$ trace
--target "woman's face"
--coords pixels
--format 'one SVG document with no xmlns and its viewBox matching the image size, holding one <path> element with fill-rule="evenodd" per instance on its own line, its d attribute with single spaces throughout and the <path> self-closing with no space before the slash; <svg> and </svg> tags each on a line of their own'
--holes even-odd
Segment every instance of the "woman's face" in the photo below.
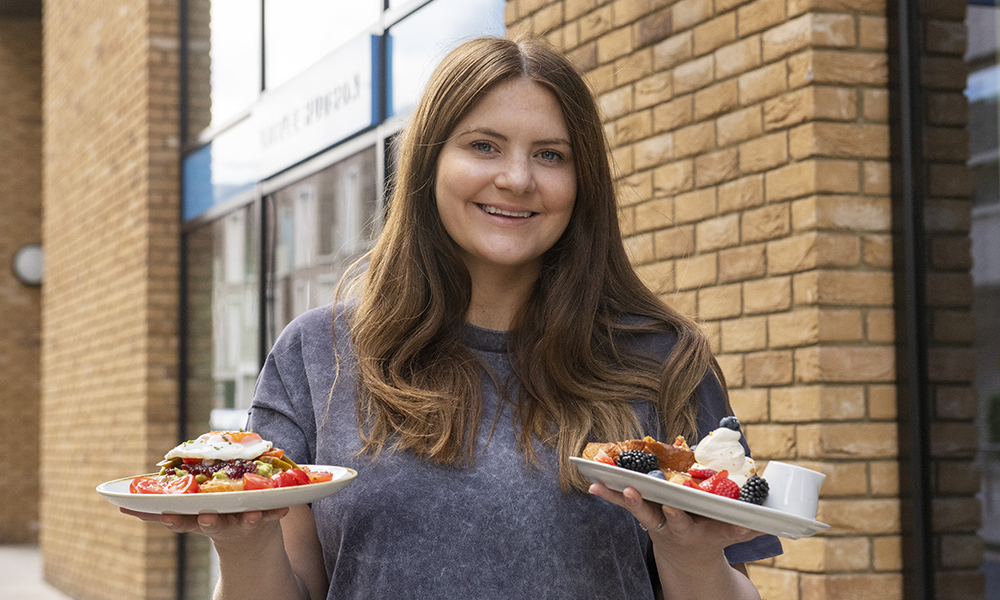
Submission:
<svg viewBox="0 0 1000 600">
<path fill-rule="evenodd" d="M 437 164 L 435 190 L 438 211 L 446 231 L 459 248 L 462 259 L 473 276 L 498 268 L 531 270 L 535 275 L 540 268 L 543 254 L 550 249 L 565 231 L 574 207 L 576 192 L 576 175 L 569 134 L 557 98 L 542 85 L 526 79 L 515 79 L 500 84 L 480 99 L 458 123 L 441 150 Z"/>
</svg>

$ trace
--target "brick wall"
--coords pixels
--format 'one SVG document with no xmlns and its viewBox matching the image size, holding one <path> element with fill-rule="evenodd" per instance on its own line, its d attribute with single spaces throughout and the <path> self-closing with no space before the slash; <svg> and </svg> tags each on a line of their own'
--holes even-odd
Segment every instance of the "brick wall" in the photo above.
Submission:
<svg viewBox="0 0 1000 600">
<path fill-rule="evenodd" d="M 75 597 L 92 599 L 173 598 L 175 594 L 175 540 L 167 530 L 125 517 L 93 491 L 99 482 L 148 470 L 177 439 L 177 249 L 178 223 L 177 0 L 127 0 L 120 2 L 52 0 L 44 4 L 44 162 L 43 197 L 47 276 L 42 299 L 44 345 L 41 361 L 42 403 L 42 541 L 46 579 Z"/>
<path fill-rule="evenodd" d="M 9 268 L 14 255 L 23 245 L 41 243 L 41 60 L 41 22 L 37 19 L 4 19 L 0 21 L 0 316 L 0 412 L 0 437 L 7 448 L 16 448 L 16 460 L 10 460 L 0 472 L 0 489 L 4 490 L 4 500 L 0 505 L 0 543 L 29 543 L 37 538 L 38 516 L 39 411 L 40 289 L 22 284 Z"/>
<path fill-rule="evenodd" d="M 887 27 L 885 0 L 507 0 L 508 30 L 546 35 L 584 70 L 601 103 L 618 176 L 622 225 L 633 261 L 645 281 L 669 303 L 703 322 L 729 380 L 732 401 L 758 459 L 795 462 L 827 473 L 818 518 L 833 526 L 828 533 L 797 541 L 783 540 L 785 555 L 749 567 L 764 600 L 902 598 L 901 532 L 897 451 Z M 932 216 L 948 224 L 934 242 L 929 286 L 940 343 L 932 355 L 936 418 L 933 444 L 938 470 L 935 510 L 942 598 L 972 598 L 954 588 L 973 589 L 983 549 L 976 535 L 978 477 L 973 470 L 975 401 L 969 390 L 968 185 L 961 92 L 964 87 L 962 2 L 928 1 L 926 78 L 932 89 L 927 144 L 931 154 Z M 963 325 L 957 335 L 948 323 Z"/>
</svg>

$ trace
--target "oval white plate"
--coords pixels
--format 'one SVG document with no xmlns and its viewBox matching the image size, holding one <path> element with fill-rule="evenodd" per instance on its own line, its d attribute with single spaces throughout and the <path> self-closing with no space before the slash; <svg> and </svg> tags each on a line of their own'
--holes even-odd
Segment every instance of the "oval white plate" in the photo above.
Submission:
<svg viewBox="0 0 1000 600">
<path fill-rule="evenodd" d="M 757 531 L 791 539 L 809 537 L 821 530 L 828 529 L 829 525 L 785 512 L 720 496 L 614 466 L 577 457 L 570 457 L 570 461 L 576 464 L 582 474 L 595 483 L 601 483 L 611 489 L 619 492 L 630 486 L 638 490 L 644 499 L 676 508 L 692 513 L 744 527 Z"/>
<path fill-rule="evenodd" d="M 129 486 L 134 476 L 109 481 L 98 486 L 95 490 L 111 503 L 134 511 L 157 514 L 237 513 L 258 510 L 269 510 L 314 502 L 338 491 L 350 484 L 358 474 L 352 469 L 334 466 L 304 465 L 315 471 L 325 471 L 333 474 L 332 481 L 289 487 L 247 491 L 185 494 L 134 494 L 129 492 Z"/>
</svg>

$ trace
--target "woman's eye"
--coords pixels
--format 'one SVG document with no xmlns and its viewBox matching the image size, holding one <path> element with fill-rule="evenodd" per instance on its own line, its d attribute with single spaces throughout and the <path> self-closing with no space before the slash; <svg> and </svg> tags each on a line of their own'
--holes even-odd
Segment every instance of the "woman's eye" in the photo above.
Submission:
<svg viewBox="0 0 1000 600">
<path fill-rule="evenodd" d="M 489 152 L 493 150 L 493 146 L 490 142 L 482 141 L 472 142 L 471 147 L 474 149 L 481 152 Z"/>
<path fill-rule="evenodd" d="M 549 150 L 545 150 L 539 153 L 540 158 L 547 161 L 557 161 L 561 159 L 562 155 L 555 151 Z"/>
</svg>

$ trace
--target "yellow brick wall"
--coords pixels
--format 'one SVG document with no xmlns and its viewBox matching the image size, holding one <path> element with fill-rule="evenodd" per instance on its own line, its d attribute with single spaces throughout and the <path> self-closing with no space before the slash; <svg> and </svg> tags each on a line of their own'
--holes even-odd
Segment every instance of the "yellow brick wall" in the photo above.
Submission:
<svg viewBox="0 0 1000 600">
<path fill-rule="evenodd" d="M 41 76 L 41 22 L 37 19 L 5 19 L 0 19 L 0 316 L 0 438 L 6 447 L 15 449 L 16 458 L 0 470 L 0 489 L 4 490 L 4 501 L 0 503 L 0 543 L 31 543 L 37 538 L 38 514 L 39 414 L 40 288 L 23 285 L 13 274 L 10 265 L 15 254 L 23 245 L 41 243 Z"/>
<path fill-rule="evenodd" d="M 168 531 L 123 516 L 93 491 L 99 482 L 148 470 L 177 439 L 178 176 L 177 0 L 126 0 L 121 2 L 50 0 L 44 3 L 44 157 L 43 202 L 47 276 L 42 299 L 44 345 L 41 360 L 42 410 L 42 527 L 40 536 L 47 580 L 76 597 L 92 599 L 173 598 L 175 594 L 175 539 Z"/>
<path fill-rule="evenodd" d="M 645 281 L 669 303 L 703 322 L 730 383 L 732 401 L 758 459 L 796 462 L 827 473 L 818 518 L 833 526 L 829 533 L 797 541 L 783 540 L 785 555 L 749 568 L 765 600 L 902 598 L 894 320 L 888 33 L 885 0 L 508 0 L 506 18 L 510 32 L 543 35 L 565 50 L 586 74 L 601 103 L 618 176 L 623 229 L 633 261 Z M 931 183 L 933 213 L 946 212 L 953 227 L 934 240 L 929 288 L 954 297 L 931 298 L 940 337 L 955 334 L 945 322 L 967 323 L 972 289 L 968 273 L 968 173 L 964 170 L 965 138 L 962 2 L 926 0 L 929 59 L 923 68 L 932 90 L 927 145 L 932 157 Z M 935 394 L 933 451 L 936 458 L 935 541 L 942 598 L 972 598 L 983 551 L 978 536 L 977 476 L 973 468 L 975 397 L 969 392 L 970 330 L 956 338 L 941 339 L 931 358 Z"/>
</svg>

